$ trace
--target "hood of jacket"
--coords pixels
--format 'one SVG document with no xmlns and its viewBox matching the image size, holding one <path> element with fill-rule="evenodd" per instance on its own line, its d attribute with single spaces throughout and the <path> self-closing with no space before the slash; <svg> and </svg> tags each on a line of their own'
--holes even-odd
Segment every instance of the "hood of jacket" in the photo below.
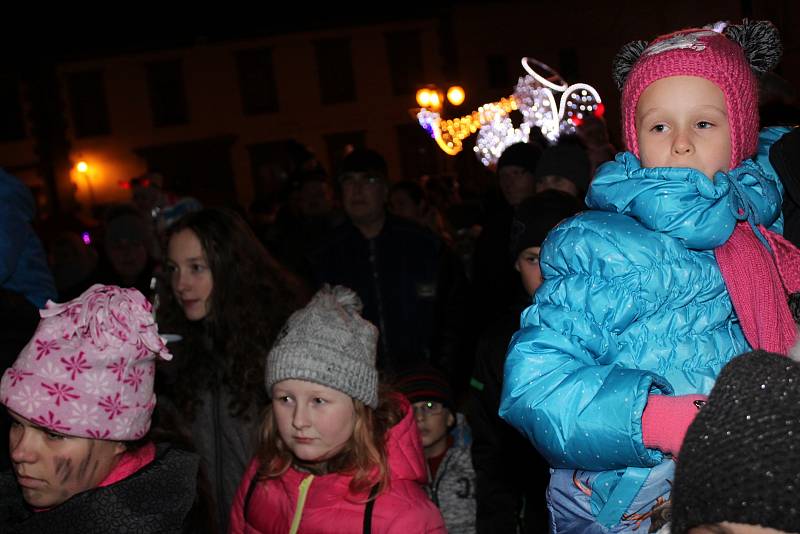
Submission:
<svg viewBox="0 0 800 534">
<path fill-rule="evenodd" d="M 404 396 L 395 394 L 395 401 L 400 404 L 405 413 L 402 419 L 389 430 L 387 437 L 387 454 L 391 480 L 408 480 L 423 484 L 427 484 L 427 473 L 421 440 L 410 404 Z"/>
</svg>

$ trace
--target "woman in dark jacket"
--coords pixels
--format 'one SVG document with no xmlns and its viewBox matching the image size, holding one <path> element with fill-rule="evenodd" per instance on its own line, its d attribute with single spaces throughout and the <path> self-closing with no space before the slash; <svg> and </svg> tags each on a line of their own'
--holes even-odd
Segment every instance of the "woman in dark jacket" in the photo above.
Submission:
<svg viewBox="0 0 800 534">
<path fill-rule="evenodd" d="M 226 532 L 229 510 L 240 480 L 255 451 L 259 418 L 268 401 L 262 383 L 266 356 L 280 328 L 290 313 L 302 303 L 300 284 L 273 259 L 241 218 L 232 211 L 217 209 L 206 209 L 187 215 L 170 228 L 166 259 L 166 270 L 169 277 L 168 291 L 162 293 L 158 316 L 162 331 L 179 336 L 180 340 L 169 345 L 176 358 L 159 367 L 159 393 L 174 406 L 190 430 L 194 445 L 202 460 L 202 467 L 207 474 L 215 503 L 214 516 L 220 532 Z"/>
</svg>

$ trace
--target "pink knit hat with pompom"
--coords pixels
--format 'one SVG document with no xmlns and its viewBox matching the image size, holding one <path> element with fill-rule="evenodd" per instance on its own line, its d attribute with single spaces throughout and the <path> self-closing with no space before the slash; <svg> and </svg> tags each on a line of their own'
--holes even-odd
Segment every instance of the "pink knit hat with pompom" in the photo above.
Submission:
<svg viewBox="0 0 800 534">
<path fill-rule="evenodd" d="M 759 125 L 758 104 L 758 86 L 756 77 L 752 72 L 741 46 L 716 31 L 708 29 L 687 29 L 659 37 L 646 48 L 626 79 L 622 94 L 623 134 L 627 149 L 639 157 L 639 150 L 635 120 L 637 107 L 640 96 L 649 85 L 660 79 L 675 76 L 696 76 L 713 82 L 725 95 L 731 138 L 731 158 L 729 168 L 734 168 L 756 152 Z"/>
<path fill-rule="evenodd" d="M 147 433 L 156 399 L 153 390 L 156 357 L 168 360 L 172 357 L 158 331 L 151 312 L 151 305 L 139 291 L 112 286 L 94 285 L 74 300 L 61 304 L 50 302 L 40 313 L 42 318 L 32 338 L 0 380 L 0 400 L 9 409 L 40 426 L 64 435 L 97 439 L 128 441 L 139 439 Z"/>
<path fill-rule="evenodd" d="M 682 30 L 659 37 L 652 42 L 636 41 L 626 44 L 614 59 L 613 76 L 622 93 L 622 117 L 623 135 L 627 149 L 639 157 L 639 150 L 635 119 L 638 102 L 645 89 L 655 81 L 672 76 L 693 76 L 705 79 L 719 87 L 725 97 L 731 138 L 731 169 L 756 153 L 759 124 L 757 77 L 774 68 L 780 60 L 782 47 L 777 28 L 768 21 L 752 21 L 745 19 L 739 26 L 720 22 L 712 26 Z"/>
</svg>

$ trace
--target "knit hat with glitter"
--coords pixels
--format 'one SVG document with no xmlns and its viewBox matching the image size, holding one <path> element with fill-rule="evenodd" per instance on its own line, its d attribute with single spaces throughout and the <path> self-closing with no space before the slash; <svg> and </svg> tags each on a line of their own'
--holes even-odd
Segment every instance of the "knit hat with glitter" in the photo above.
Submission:
<svg viewBox="0 0 800 534">
<path fill-rule="evenodd" d="M 355 292 L 343 286 L 325 286 L 314 295 L 308 306 L 295 312 L 288 320 L 267 358 L 265 382 L 267 392 L 271 395 L 273 385 L 283 380 L 294 379 L 313 382 L 341 391 L 373 408 L 378 406 L 378 375 L 375 365 L 377 350 L 378 331 L 376 327 L 361 317 L 362 303 Z"/>
<path fill-rule="evenodd" d="M 800 506 L 797 501 L 797 491 L 800 487 L 800 369 L 800 363 L 780 355 L 762 351 L 753 351 L 735 358 L 724 367 L 707 401 L 689 428 L 679 454 L 672 497 L 672 534 L 683 534 L 695 526 L 716 524 L 724 521 L 772 528 L 789 532 L 800 532 Z"/>
<path fill-rule="evenodd" d="M 50 300 L 40 314 L 42 318 L 32 338 L 0 380 L 0 399 L 6 407 L 39 426 L 67 436 L 124 441 L 136 440 L 143 437 L 149 429 L 156 398 L 153 389 L 156 358 L 168 360 L 172 357 L 158 331 L 149 301 L 137 290 L 96 284 L 75 299 L 58 305 Z"/>
<path fill-rule="evenodd" d="M 639 157 L 639 150 L 635 120 L 638 101 L 645 89 L 657 80 L 674 76 L 694 76 L 706 79 L 718 86 L 725 96 L 731 141 L 731 170 L 756 152 L 759 122 L 758 109 L 758 85 L 756 76 L 771 70 L 779 62 L 782 50 L 778 32 L 769 21 L 745 21 L 740 25 L 686 29 L 659 37 L 652 42 L 636 41 L 623 46 L 614 61 L 614 78 L 622 92 L 622 117 L 623 135 L 627 149 Z"/>
</svg>

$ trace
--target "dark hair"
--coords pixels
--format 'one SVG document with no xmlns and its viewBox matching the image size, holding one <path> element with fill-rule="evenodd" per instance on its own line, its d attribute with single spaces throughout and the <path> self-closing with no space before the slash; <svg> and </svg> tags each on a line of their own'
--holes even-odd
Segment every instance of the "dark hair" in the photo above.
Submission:
<svg viewBox="0 0 800 534">
<path fill-rule="evenodd" d="M 176 359 L 182 359 L 185 366 L 177 375 L 170 394 L 181 411 L 192 419 L 199 400 L 199 391 L 220 381 L 229 386 L 233 399 L 229 408 L 234 416 L 243 416 L 249 408 L 267 402 L 263 384 L 265 359 L 278 332 L 291 312 L 301 307 L 308 296 L 303 284 L 273 259 L 240 216 L 228 209 L 205 209 L 186 215 L 170 228 L 167 241 L 178 232 L 190 229 L 199 239 L 212 275 L 213 284 L 209 314 L 198 324 L 190 324 L 170 290 L 162 292 L 159 310 L 160 331 L 181 334 L 184 340 L 172 346 Z M 213 348 L 209 349 L 206 339 L 210 339 Z M 215 358 L 214 351 L 222 355 Z"/>
<path fill-rule="evenodd" d="M 339 174 L 350 172 L 377 172 L 381 173 L 383 178 L 388 178 L 388 168 L 385 159 L 377 152 L 373 150 L 364 148 L 360 149 L 356 149 L 344 157 L 340 165 Z"/>
<path fill-rule="evenodd" d="M 505 148 L 497 162 L 496 167 L 497 173 L 503 167 L 512 165 L 520 167 L 529 172 L 533 173 L 542 154 L 542 150 L 537 145 L 523 142 L 518 142 Z"/>
</svg>

